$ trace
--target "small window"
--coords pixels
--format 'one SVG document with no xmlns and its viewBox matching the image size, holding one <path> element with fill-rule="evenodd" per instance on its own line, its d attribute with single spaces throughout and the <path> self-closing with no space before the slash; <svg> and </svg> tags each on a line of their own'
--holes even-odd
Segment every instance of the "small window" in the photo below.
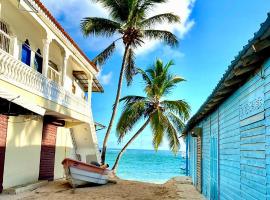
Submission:
<svg viewBox="0 0 270 200">
<path fill-rule="evenodd" d="M 72 86 L 72 93 L 75 94 L 76 92 L 76 87 L 73 81 Z"/>
<path fill-rule="evenodd" d="M 24 43 L 23 45 L 22 43 L 22 50 L 21 61 L 27 65 L 30 66 L 31 60 L 31 51 L 30 44 L 27 38 L 25 42 Z"/>
<path fill-rule="evenodd" d="M 2 21 L 0 21 L 0 48 L 7 52 L 8 54 L 10 50 L 10 33 L 9 33 L 7 24 Z"/>
<path fill-rule="evenodd" d="M 38 49 L 35 54 L 35 58 L 34 63 L 35 69 L 40 73 L 42 73 L 42 68 L 43 60 L 40 49 Z"/>
</svg>

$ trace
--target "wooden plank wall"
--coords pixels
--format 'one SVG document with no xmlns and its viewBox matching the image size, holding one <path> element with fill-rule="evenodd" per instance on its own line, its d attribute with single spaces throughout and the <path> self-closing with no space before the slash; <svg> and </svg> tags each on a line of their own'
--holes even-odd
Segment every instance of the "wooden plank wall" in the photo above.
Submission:
<svg viewBox="0 0 270 200">
<path fill-rule="evenodd" d="M 264 103 L 265 109 L 265 134 L 266 140 L 265 145 L 266 163 L 266 187 L 267 199 L 270 199 L 270 58 L 267 63 L 266 61 L 265 68 L 265 83 L 264 87 L 265 101 L 265 105 Z"/>
<path fill-rule="evenodd" d="M 205 195 L 203 196 L 209 197 L 210 195 L 210 122 L 211 124 L 210 118 L 206 118 L 201 124 L 202 128 L 203 128 L 202 135 L 202 193 Z"/>
<path fill-rule="evenodd" d="M 197 139 L 197 145 L 196 143 L 197 147 L 197 168 L 196 166 L 197 172 L 196 174 L 197 178 L 197 185 L 196 183 L 197 189 L 200 193 L 202 190 L 201 173 L 202 175 L 201 171 L 202 157 L 202 143 L 201 136 L 198 136 Z"/>
<path fill-rule="evenodd" d="M 263 66 L 262 70 L 265 80 L 258 75 L 256 75 L 229 97 L 217 110 L 203 120 L 198 126 L 202 127 L 202 188 L 202 192 L 206 198 L 210 200 L 210 138 L 213 134 L 217 134 L 219 146 L 219 152 L 218 181 L 219 199 L 229 199 L 233 200 L 242 199 L 270 199 L 270 58 Z M 258 93 L 264 94 L 264 111 L 246 119 L 241 119 L 240 114 L 240 107 L 245 101 Z M 193 162 L 190 162 L 190 167 L 194 169 Z M 190 147 L 190 153 L 194 150 Z"/>
</svg>

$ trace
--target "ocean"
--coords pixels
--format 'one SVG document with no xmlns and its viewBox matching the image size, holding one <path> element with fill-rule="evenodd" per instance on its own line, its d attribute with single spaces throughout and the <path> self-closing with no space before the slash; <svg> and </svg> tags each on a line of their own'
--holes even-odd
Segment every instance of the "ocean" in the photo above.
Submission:
<svg viewBox="0 0 270 200">
<path fill-rule="evenodd" d="M 118 168 L 117 172 L 117 176 L 122 179 L 154 183 L 164 183 L 170 179 L 176 176 L 185 176 L 185 159 L 179 153 L 176 157 L 172 152 L 163 150 L 156 151 L 150 150 L 140 150 L 128 149 L 124 154 L 121 159 Z M 115 159 L 118 154 L 120 150 L 114 149 L 108 149 L 107 152 L 106 162 L 112 167 L 114 163 Z"/>
</svg>

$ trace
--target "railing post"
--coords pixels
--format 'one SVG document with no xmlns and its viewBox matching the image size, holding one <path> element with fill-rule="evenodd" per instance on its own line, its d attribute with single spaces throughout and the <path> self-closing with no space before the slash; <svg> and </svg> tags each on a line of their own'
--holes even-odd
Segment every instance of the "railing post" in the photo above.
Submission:
<svg viewBox="0 0 270 200">
<path fill-rule="evenodd" d="M 49 57 L 49 47 L 52 40 L 51 38 L 46 38 L 48 39 L 43 39 L 43 62 L 42 73 L 46 78 L 47 76 L 48 67 Z"/>
</svg>

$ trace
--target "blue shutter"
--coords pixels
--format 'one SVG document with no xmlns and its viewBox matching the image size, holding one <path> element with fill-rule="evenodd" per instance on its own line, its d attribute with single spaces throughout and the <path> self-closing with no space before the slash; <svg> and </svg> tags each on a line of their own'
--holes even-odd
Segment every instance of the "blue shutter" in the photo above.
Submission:
<svg viewBox="0 0 270 200">
<path fill-rule="evenodd" d="M 22 46 L 22 50 L 21 61 L 27 65 L 31 66 L 30 65 L 31 57 L 31 50 L 28 44 L 25 42 Z"/>
</svg>

